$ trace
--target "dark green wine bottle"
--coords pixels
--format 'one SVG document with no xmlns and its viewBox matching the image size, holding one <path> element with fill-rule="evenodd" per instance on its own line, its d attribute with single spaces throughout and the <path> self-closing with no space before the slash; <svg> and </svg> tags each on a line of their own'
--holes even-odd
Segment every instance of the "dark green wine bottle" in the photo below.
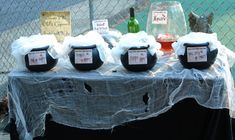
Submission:
<svg viewBox="0 0 235 140">
<path fill-rule="evenodd" d="M 137 19 L 135 18 L 135 14 L 134 9 L 132 6 L 130 9 L 130 19 L 128 21 L 128 32 L 131 33 L 136 33 L 140 31 L 139 23 Z"/>
</svg>

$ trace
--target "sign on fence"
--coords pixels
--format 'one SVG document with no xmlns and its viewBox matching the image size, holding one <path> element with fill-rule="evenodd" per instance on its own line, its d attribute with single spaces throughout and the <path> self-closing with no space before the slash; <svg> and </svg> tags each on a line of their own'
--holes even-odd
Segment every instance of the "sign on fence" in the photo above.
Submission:
<svg viewBox="0 0 235 140">
<path fill-rule="evenodd" d="M 71 21 L 70 12 L 68 11 L 45 11 L 41 12 L 40 22 L 41 28 L 41 34 L 54 34 L 59 42 L 63 42 L 65 36 L 70 36 L 71 34 Z"/>
</svg>

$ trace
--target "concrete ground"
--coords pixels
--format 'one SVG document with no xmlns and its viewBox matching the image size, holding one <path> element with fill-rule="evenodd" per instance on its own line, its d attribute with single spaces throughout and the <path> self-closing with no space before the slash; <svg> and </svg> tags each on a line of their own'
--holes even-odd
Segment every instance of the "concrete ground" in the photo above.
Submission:
<svg viewBox="0 0 235 140">
<path fill-rule="evenodd" d="M 4 132 L 0 131 L 0 140 L 10 140 L 10 136 L 9 133 Z"/>
<path fill-rule="evenodd" d="M 10 140 L 10 134 L 9 133 L 5 131 L 5 127 L 7 126 L 8 122 L 8 116 L 6 115 L 1 117 L 0 118 L 0 140 Z"/>
</svg>

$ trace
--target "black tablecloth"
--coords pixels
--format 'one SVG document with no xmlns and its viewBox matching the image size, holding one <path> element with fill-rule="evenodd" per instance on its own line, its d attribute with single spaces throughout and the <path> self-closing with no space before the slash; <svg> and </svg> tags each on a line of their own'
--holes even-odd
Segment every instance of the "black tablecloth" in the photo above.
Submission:
<svg viewBox="0 0 235 140">
<path fill-rule="evenodd" d="M 229 115 L 229 109 L 211 109 L 198 105 L 196 101 L 188 98 L 181 101 L 176 104 L 168 111 L 156 117 L 151 118 L 144 120 L 135 121 L 123 124 L 116 127 L 111 130 L 94 130 L 80 129 L 66 126 L 50 121 L 50 115 L 47 116 L 46 123 L 46 129 L 44 137 L 38 137 L 33 140 L 70 140 L 98 138 L 103 139 L 120 138 L 153 138 L 159 140 L 233 140 L 232 131 L 232 120 Z M 11 140 L 17 140 L 17 134 L 14 130 L 14 125 L 12 125 Z"/>
</svg>

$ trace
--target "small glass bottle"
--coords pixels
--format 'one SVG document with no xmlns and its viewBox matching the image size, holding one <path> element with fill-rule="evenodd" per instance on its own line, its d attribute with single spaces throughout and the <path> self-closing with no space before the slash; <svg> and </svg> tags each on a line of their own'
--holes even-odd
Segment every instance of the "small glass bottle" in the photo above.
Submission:
<svg viewBox="0 0 235 140">
<path fill-rule="evenodd" d="M 135 14 L 134 9 L 132 6 L 130 9 L 130 18 L 128 22 L 128 33 L 136 33 L 140 31 L 139 23 L 137 19 L 135 18 Z"/>
</svg>

